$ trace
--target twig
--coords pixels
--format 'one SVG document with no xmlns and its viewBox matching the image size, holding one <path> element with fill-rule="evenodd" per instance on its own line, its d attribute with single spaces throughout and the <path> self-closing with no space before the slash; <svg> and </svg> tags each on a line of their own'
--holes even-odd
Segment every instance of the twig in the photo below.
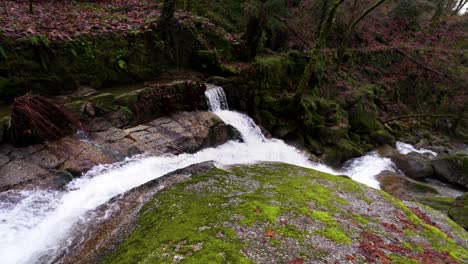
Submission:
<svg viewBox="0 0 468 264">
<path fill-rule="evenodd" d="M 403 119 L 416 118 L 438 118 L 445 117 L 454 118 L 458 118 L 458 116 L 451 114 L 411 114 L 413 115 L 408 115 L 400 116 L 393 118 L 388 119 L 382 122 L 385 124 L 394 121 Z M 466 119 L 461 118 L 464 120 Z"/>
</svg>

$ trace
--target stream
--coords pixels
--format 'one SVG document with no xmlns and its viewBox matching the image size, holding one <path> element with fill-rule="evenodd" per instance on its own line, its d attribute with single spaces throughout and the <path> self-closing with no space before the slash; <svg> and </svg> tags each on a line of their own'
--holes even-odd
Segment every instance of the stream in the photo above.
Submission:
<svg viewBox="0 0 468 264">
<path fill-rule="evenodd" d="M 222 165 L 253 163 L 261 161 L 282 162 L 305 167 L 337 175 L 347 175 L 357 181 L 378 189 L 380 184 L 373 178 L 384 170 L 395 171 L 394 164 L 388 159 L 380 157 L 376 152 L 371 152 L 364 156 L 347 162 L 342 170 L 335 170 L 325 165 L 311 162 L 306 154 L 280 140 L 266 137 L 262 134 L 260 129 L 251 118 L 243 114 L 229 110 L 225 94 L 222 88 L 214 85 L 207 85 L 206 97 L 210 110 L 220 117 L 224 122 L 233 126 L 241 133 L 244 142 L 230 141 L 218 147 L 205 149 L 193 154 L 170 155 L 149 157 L 142 155 L 129 158 L 122 162 L 109 165 L 100 165 L 93 168 L 83 176 L 74 180 L 67 185 L 65 191 L 30 190 L 26 191 L 7 191 L 0 194 L 0 262 L 5 264 L 20 263 L 50 263 L 58 255 L 66 249 L 72 239 L 73 230 L 81 228 L 76 223 L 89 223 L 93 219 L 85 219 L 86 213 L 109 201 L 113 197 L 120 195 L 138 186 L 176 170 L 190 165 L 213 160 L 215 164 Z"/>
</svg>

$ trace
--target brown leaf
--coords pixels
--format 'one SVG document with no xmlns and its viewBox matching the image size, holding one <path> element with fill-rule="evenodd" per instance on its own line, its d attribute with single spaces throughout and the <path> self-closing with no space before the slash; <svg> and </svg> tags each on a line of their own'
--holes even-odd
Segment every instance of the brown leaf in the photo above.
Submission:
<svg viewBox="0 0 468 264">
<path fill-rule="evenodd" d="M 303 264 L 304 262 L 302 258 L 296 258 L 290 261 L 289 260 L 289 264 Z"/>
<path fill-rule="evenodd" d="M 276 235 L 274 231 L 269 229 L 267 231 L 266 229 L 265 236 L 268 237 L 274 237 Z"/>
</svg>

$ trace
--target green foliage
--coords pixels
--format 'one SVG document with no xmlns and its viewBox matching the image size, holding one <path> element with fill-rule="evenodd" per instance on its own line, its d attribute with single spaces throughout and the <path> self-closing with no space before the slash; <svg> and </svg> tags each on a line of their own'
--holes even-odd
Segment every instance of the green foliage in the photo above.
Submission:
<svg viewBox="0 0 468 264">
<path fill-rule="evenodd" d="M 43 46 L 49 48 L 51 43 L 47 36 L 43 34 L 39 34 L 35 35 L 32 35 L 25 38 L 30 41 L 30 43 L 34 46 Z"/>
<path fill-rule="evenodd" d="M 6 53 L 3 48 L 1 44 L 0 45 L 0 58 L 7 59 L 7 57 Z"/>
</svg>

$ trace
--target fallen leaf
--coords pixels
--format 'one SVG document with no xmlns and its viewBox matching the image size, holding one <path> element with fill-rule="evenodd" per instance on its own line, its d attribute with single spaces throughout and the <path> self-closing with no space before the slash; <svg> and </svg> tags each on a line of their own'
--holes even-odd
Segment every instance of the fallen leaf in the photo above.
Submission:
<svg viewBox="0 0 468 264">
<path fill-rule="evenodd" d="M 276 235 L 274 231 L 269 229 L 267 231 L 266 229 L 265 236 L 268 237 L 274 237 Z"/>
</svg>

